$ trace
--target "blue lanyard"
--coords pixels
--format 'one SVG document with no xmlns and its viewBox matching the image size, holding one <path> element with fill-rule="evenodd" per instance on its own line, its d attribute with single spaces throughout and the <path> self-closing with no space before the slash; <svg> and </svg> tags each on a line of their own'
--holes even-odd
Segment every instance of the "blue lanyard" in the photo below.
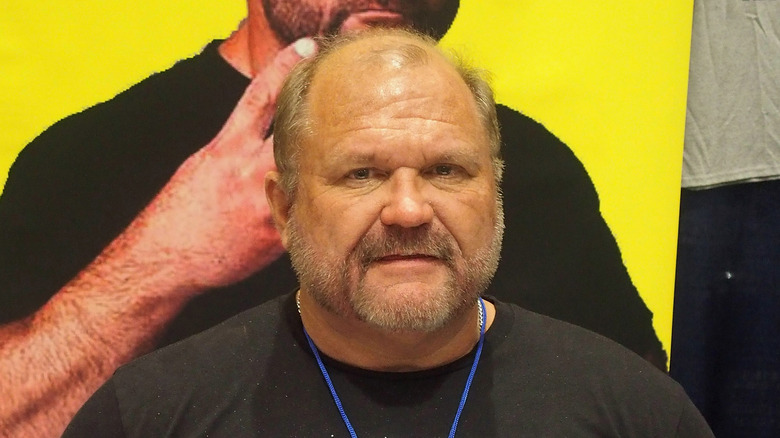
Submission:
<svg viewBox="0 0 780 438">
<path fill-rule="evenodd" d="M 486 322 L 487 316 L 484 301 L 480 296 L 479 301 L 481 314 L 480 323 L 480 335 L 474 360 L 452 425 L 449 434 L 449 438 L 453 438 L 455 434 L 461 414 L 465 404 L 479 361 L 484 342 Z M 352 438 L 357 438 L 357 435 L 347 416 L 340 399 L 337 393 L 327 370 L 315 345 L 304 327 L 303 332 L 315 357 L 321 372 L 331 393 L 333 399 L 346 426 Z"/>
</svg>

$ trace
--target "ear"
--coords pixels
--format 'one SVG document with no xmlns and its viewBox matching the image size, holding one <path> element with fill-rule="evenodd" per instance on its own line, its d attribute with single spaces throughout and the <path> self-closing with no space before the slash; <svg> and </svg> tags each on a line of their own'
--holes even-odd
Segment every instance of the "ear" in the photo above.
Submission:
<svg viewBox="0 0 780 438">
<path fill-rule="evenodd" d="M 290 198 L 281 185 L 281 175 L 276 171 L 270 171 L 265 175 L 264 187 L 267 202 L 270 208 L 271 215 L 277 230 L 281 237 L 281 244 L 287 249 L 288 236 L 287 234 L 290 206 Z"/>
</svg>

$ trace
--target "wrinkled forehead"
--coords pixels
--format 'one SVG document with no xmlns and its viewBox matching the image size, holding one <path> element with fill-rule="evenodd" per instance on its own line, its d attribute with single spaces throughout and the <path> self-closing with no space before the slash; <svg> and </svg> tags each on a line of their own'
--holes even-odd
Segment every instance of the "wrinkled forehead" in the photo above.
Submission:
<svg viewBox="0 0 780 438">
<path fill-rule="evenodd" d="M 405 99 L 418 97 L 440 99 L 459 103 L 448 107 L 460 106 L 478 118 L 478 111 L 470 90 L 452 63 L 434 47 L 429 47 L 414 39 L 391 35 L 357 40 L 337 49 L 321 61 L 312 78 L 309 99 L 310 108 L 328 111 L 337 107 L 353 106 L 359 108 L 392 103 L 393 98 Z"/>
<path fill-rule="evenodd" d="M 412 38 L 383 35 L 379 38 L 362 38 L 328 52 L 317 64 L 312 74 L 304 110 L 306 129 L 298 151 L 298 156 L 323 157 L 337 152 L 333 149 L 347 144 L 344 136 L 372 132 L 383 132 L 388 136 L 397 138 L 412 130 L 419 138 L 418 145 L 430 145 L 430 140 L 448 138 L 455 132 L 467 132 L 465 143 L 474 145 L 486 156 L 490 155 L 490 139 L 482 120 L 476 99 L 455 65 L 436 48 Z M 422 142 L 427 137 L 429 143 Z"/>
<path fill-rule="evenodd" d="M 426 65 L 432 63 L 440 63 L 441 67 L 448 66 L 446 59 L 435 48 L 424 46 L 417 40 L 399 35 L 377 35 L 377 36 L 356 40 L 336 49 L 325 58 L 315 73 L 315 80 L 320 76 L 326 76 L 331 73 L 342 69 L 357 74 L 369 74 L 374 71 L 381 70 L 397 70 Z"/>
</svg>

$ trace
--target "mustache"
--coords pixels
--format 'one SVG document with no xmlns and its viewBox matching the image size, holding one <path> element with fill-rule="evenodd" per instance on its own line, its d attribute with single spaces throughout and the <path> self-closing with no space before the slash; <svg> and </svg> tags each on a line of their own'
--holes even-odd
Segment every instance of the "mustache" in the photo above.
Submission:
<svg viewBox="0 0 780 438">
<path fill-rule="evenodd" d="M 367 234 L 358 243 L 353 254 L 364 269 L 373 262 L 387 256 L 396 255 L 404 256 L 419 255 L 433 257 L 441 260 L 449 265 L 453 262 L 456 251 L 452 237 L 445 233 L 435 231 L 428 227 L 410 229 L 397 227 L 390 227 L 379 233 Z"/>
</svg>

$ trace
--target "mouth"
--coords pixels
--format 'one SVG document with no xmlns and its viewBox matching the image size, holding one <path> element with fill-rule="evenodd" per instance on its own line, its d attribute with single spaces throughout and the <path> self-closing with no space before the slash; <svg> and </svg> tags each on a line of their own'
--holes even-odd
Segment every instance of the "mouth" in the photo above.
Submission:
<svg viewBox="0 0 780 438">
<path fill-rule="evenodd" d="M 398 27 L 409 23 L 402 13 L 390 10 L 380 9 L 369 9 L 351 13 L 344 19 L 339 28 L 339 31 L 351 31 L 364 29 L 368 27 L 375 26 Z"/>
<path fill-rule="evenodd" d="M 436 256 L 427 254 L 390 254 L 375 258 L 370 262 L 364 265 L 363 272 L 376 270 L 384 275 L 393 275 L 399 278 L 413 278 L 418 275 L 424 274 L 427 275 L 433 272 L 450 266 L 447 262 Z"/>
<path fill-rule="evenodd" d="M 383 263 L 395 262 L 402 261 L 434 261 L 439 260 L 439 258 L 431 255 L 421 254 L 413 254 L 407 255 L 395 254 L 387 255 L 376 259 L 374 262 Z"/>
<path fill-rule="evenodd" d="M 424 267 L 427 269 L 434 265 L 445 264 L 447 263 L 440 258 L 433 255 L 419 254 L 399 255 L 401 254 L 393 254 L 376 258 L 364 265 L 367 270 L 370 266 L 377 268 L 383 267 L 395 269 L 401 269 L 407 272 L 411 272 Z"/>
<path fill-rule="evenodd" d="M 365 270 L 371 265 L 375 267 L 381 266 L 408 267 L 436 264 L 441 264 L 452 267 L 456 254 L 456 247 L 451 239 L 445 232 L 431 229 L 424 229 L 404 230 L 391 227 L 380 233 L 371 233 L 366 235 L 357 242 L 352 252 L 356 262 Z"/>
</svg>

